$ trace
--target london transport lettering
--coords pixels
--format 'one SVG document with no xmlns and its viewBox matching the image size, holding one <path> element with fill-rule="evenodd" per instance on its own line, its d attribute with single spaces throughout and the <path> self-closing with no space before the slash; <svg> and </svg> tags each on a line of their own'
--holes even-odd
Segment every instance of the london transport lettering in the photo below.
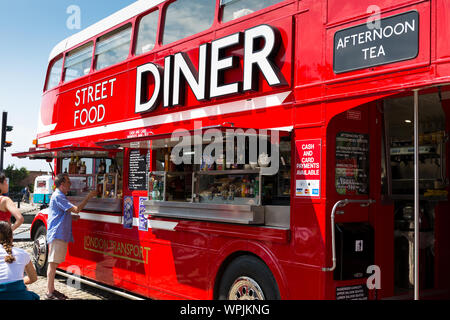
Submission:
<svg viewBox="0 0 450 320">
<path fill-rule="evenodd" d="M 115 240 L 89 236 L 84 236 L 84 249 L 91 252 L 98 253 L 108 256 L 135 262 L 140 263 L 148 264 L 150 248 L 134 244 L 121 241 L 115 241 Z"/>
</svg>

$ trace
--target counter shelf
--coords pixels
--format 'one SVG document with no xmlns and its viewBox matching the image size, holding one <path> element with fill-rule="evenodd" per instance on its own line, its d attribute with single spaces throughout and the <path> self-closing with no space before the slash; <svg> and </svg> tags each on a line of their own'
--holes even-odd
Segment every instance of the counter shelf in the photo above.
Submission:
<svg viewBox="0 0 450 320">
<path fill-rule="evenodd" d="M 270 221 L 271 225 L 282 227 L 289 226 L 290 206 L 262 206 L 262 195 L 263 177 L 269 173 L 263 167 L 249 170 L 235 170 L 180 172 L 169 172 L 159 171 L 149 172 L 149 200 L 144 202 L 146 210 L 146 215 L 153 217 L 178 218 L 195 220 L 220 222 L 253 225 L 264 225 L 266 221 Z M 258 181 L 258 193 L 253 197 L 235 197 L 231 200 L 224 200 L 221 195 L 208 198 L 201 195 L 203 190 L 200 190 L 200 179 L 207 177 L 217 177 L 219 176 L 254 176 Z M 192 175 L 192 195 L 189 201 L 184 202 L 180 201 L 167 201 L 167 179 L 171 176 L 189 176 Z M 152 178 L 158 179 L 158 183 L 162 183 L 162 196 L 155 200 L 151 197 L 151 185 Z"/>
<path fill-rule="evenodd" d="M 76 205 L 82 202 L 83 200 L 88 194 L 90 190 L 98 189 L 101 184 L 102 193 L 100 198 L 93 198 L 89 200 L 84 209 L 86 210 L 106 212 L 122 212 L 122 200 L 118 191 L 119 185 L 119 173 L 109 173 L 105 174 L 69 174 L 72 184 L 71 188 L 68 194 L 68 200 L 72 203 Z M 110 196 L 112 191 L 114 196 Z"/>
</svg>

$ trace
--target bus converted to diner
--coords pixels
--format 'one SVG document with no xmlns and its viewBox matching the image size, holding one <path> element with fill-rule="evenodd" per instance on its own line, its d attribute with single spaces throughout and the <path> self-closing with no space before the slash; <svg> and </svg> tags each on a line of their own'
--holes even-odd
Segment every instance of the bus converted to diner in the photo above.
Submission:
<svg viewBox="0 0 450 320">
<path fill-rule="evenodd" d="M 57 44 L 50 54 L 40 110 L 36 146 L 14 156 L 53 161 L 56 174 L 67 172 L 73 184 L 68 198 L 75 203 L 93 188 L 99 195 L 90 201 L 73 225 L 74 243 L 70 243 L 66 260 L 59 268 L 60 274 L 78 273 L 84 281 L 151 299 L 393 299 L 450 298 L 449 128 L 450 124 L 450 8 L 446 0 L 354 1 L 320 0 L 140 0 Z M 38 213 L 31 228 L 37 271 L 45 275 L 47 260 L 46 231 L 48 208 Z"/>
</svg>

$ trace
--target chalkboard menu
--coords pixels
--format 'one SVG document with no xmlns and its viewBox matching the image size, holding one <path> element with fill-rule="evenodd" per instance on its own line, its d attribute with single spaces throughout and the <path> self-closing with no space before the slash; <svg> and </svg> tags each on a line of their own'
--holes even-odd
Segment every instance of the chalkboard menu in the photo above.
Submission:
<svg viewBox="0 0 450 320">
<path fill-rule="evenodd" d="M 337 134 L 336 139 L 336 160 L 335 183 L 337 192 L 342 195 L 364 195 L 369 193 L 369 136 L 365 134 L 342 132 Z"/>
<path fill-rule="evenodd" d="M 129 169 L 129 181 L 128 179 L 129 190 L 147 190 L 147 182 L 148 176 L 147 178 L 148 171 L 150 154 L 148 151 L 144 153 L 139 150 L 130 150 Z"/>
</svg>

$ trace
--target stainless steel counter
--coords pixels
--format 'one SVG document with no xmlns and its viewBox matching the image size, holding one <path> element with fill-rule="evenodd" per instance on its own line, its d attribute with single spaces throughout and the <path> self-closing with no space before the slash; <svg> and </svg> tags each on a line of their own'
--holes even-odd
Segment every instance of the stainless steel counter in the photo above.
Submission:
<svg viewBox="0 0 450 320">
<path fill-rule="evenodd" d="M 184 219 L 205 221 L 231 223 L 250 225 L 262 225 L 289 228 L 290 220 L 290 206 L 266 206 L 238 205 L 203 203 L 177 202 L 163 202 L 150 200 L 144 202 L 147 215 L 151 217 L 162 217 L 176 219 Z"/>
<path fill-rule="evenodd" d="M 118 213 L 122 212 L 122 199 L 96 198 L 91 198 L 88 202 L 84 209 L 84 210 L 88 210 L 106 212 Z M 83 201 L 84 197 L 70 196 L 69 195 L 68 199 L 71 203 L 75 205 L 79 205 Z"/>
<path fill-rule="evenodd" d="M 146 214 L 152 217 L 160 217 L 208 221 L 254 225 L 260 225 L 264 224 L 265 215 L 264 214 L 264 207 L 260 206 L 242 205 L 210 204 L 182 202 L 169 202 L 147 201 L 144 203 L 146 210 Z"/>
</svg>

